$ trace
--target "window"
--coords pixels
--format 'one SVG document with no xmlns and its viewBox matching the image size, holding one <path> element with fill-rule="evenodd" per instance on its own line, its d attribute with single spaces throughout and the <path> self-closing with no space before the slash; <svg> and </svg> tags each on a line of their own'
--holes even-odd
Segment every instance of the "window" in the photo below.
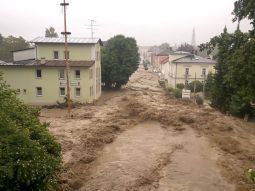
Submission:
<svg viewBox="0 0 255 191">
<path fill-rule="evenodd" d="M 93 86 L 90 86 L 90 97 L 94 96 L 93 95 Z"/>
<path fill-rule="evenodd" d="M 66 58 L 69 59 L 69 51 L 64 51 L 65 60 Z"/>
<path fill-rule="evenodd" d="M 81 93 L 81 89 L 79 88 L 75 88 L 75 95 L 76 97 L 80 97 Z"/>
<path fill-rule="evenodd" d="M 43 95 L 42 91 L 42 87 L 36 87 L 36 95 L 38 96 L 42 96 Z"/>
<path fill-rule="evenodd" d="M 76 79 L 80 79 L 80 70 L 76 70 L 75 73 L 75 77 Z"/>
<path fill-rule="evenodd" d="M 92 68 L 90 69 L 89 70 L 89 79 L 92 79 L 93 77 L 93 72 Z"/>
<path fill-rule="evenodd" d="M 59 88 L 60 92 L 60 96 L 65 96 L 66 95 L 65 91 L 65 87 L 61 87 Z"/>
<path fill-rule="evenodd" d="M 23 89 L 23 94 L 26 94 L 27 92 L 27 90 L 25 89 Z"/>
<path fill-rule="evenodd" d="M 21 90 L 20 92 L 20 89 L 17 89 L 17 93 L 20 94 Z"/>
<path fill-rule="evenodd" d="M 185 75 L 189 75 L 189 68 L 185 68 Z"/>
<path fill-rule="evenodd" d="M 202 75 L 205 76 L 206 76 L 206 68 L 202 68 Z"/>
<path fill-rule="evenodd" d="M 53 54 L 53 58 L 55 59 L 59 59 L 59 52 L 58 51 L 54 51 Z"/>
<path fill-rule="evenodd" d="M 65 79 L 65 73 L 64 69 L 60 69 L 62 70 L 59 70 L 59 79 Z"/>
<path fill-rule="evenodd" d="M 41 69 L 37 69 L 36 72 L 36 78 L 41 78 L 42 77 L 42 73 Z"/>
</svg>

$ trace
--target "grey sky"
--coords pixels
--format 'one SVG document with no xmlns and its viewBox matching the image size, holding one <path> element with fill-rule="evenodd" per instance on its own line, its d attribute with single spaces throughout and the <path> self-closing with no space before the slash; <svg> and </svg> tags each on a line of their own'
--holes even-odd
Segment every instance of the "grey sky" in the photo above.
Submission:
<svg viewBox="0 0 255 191">
<path fill-rule="evenodd" d="M 97 20 L 96 24 L 100 25 L 95 35 L 103 40 L 105 40 L 117 34 L 123 34 L 129 36 L 135 37 L 139 45 L 153 45 L 167 42 L 172 45 L 191 41 L 192 30 L 195 26 L 196 32 L 197 44 L 207 41 L 212 37 L 220 33 L 226 24 L 230 32 L 236 29 L 236 24 L 231 21 L 233 17 L 231 14 L 235 0 L 158 0 L 154 1 L 150 0 L 67 0 L 70 4 L 67 11 L 68 23 L 68 28 L 72 33 L 72 37 L 90 37 L 90 32 L 85 25 L 90 23 L 91 19 Z M 63 12 L 60 6 L 61 0 L 0 0 L 1 4 L 0 9 L 0 32 L 5 36 L 9 35 L 22 36 L 28 40 L 30 40 L 37 36 L 43 36 L 46 27 L 53 26 L 60 33 L 63 28 Z M 241 23 L 241 29 L 247 31 L 250 27 L 249 22 L 245 21 Z"/>
</svg>

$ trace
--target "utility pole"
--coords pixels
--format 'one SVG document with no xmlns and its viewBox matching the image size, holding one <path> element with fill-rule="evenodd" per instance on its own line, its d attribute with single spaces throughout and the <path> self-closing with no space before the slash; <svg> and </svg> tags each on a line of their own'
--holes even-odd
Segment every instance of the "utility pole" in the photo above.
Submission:
<svg viewBox="0 0 255 191">
<path fill-rule="evenodd" d="M 70 5 L 69 4 L 68 2 L 67 4 L 65 0 L 62 1 L 64 2 L 59 5 L 63 6 L 64 10 L 64 32 L 61 32 L 62 36 L 63 34 L 65 38 L 65 60 L 66 72 L 66 76 L 67 92 L 67 100 L 68 114 L 68 118 L 70 118 L 71 114 L 71 108 L 70 91 L 69 74 L 69 72 L 70 68 L 68 60 L 69 59 L 68 56 L 67 36 L 71 34 L 71 32 L 67 32 L 66 15 L 66 6 Z"/>
</svg>

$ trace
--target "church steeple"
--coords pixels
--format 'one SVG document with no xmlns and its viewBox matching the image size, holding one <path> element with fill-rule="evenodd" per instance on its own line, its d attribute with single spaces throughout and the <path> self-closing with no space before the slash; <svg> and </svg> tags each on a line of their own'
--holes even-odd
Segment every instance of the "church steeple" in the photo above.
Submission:
<svg viewBox="0 0 255 191">
<path fill-rule="evenodd" d="M 196 47 L 196 40 L 195 27 L 193 29 L 192 38 L 191 45 L 194 47 Z"/>
</svg>

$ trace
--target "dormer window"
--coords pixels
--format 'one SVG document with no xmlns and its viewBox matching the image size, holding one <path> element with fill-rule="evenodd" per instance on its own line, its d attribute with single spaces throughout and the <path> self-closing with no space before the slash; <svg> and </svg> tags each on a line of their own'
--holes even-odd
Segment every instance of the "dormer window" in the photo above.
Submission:
<svg viewBox="0 0 255 191">
<path fill-rule="evenodd" d="M 59 52 L 58 51 L 54 51 L 53 54 L 53 58 L 55 59 L 59 59 Z"/>
</svg>

